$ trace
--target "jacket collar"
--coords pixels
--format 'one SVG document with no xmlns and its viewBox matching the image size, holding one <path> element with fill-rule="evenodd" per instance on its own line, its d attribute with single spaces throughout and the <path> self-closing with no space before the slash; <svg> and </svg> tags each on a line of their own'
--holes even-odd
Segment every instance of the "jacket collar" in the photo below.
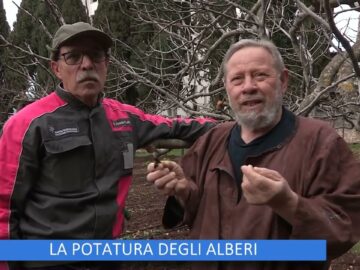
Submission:
<svg viewBox="0 0 360 270">
<path fill-rule="evenodd" d="M 290 111 L 283 107 L 283 113 L 282 117 L 280 121 L 273 129 L 269 131 L 274 138 L 268 142 L 256 158 L 266 153 L 271 151 L 275 151 L 281 149 L 286 143 L 290 141 L 295 134 L 298 124 L 298 120 L 294 114 Z M 222 127 L 217 129 L 217 133 L 212 136 L 221 140 L 221 146 L 217 149 L 219 149 L 219 154 L 215 156 L 214 160 L 213 165 L 209 170 L 213 170 L 217 169 L 220 170 L 225 171 L 234 178 L 232 165 L 229 154 L 227 150 L 229 138 L 231 133 L 232 129 L 237 127 L 239 125 L 235 122 L 231 122 L 229 123 L 224 123 Z"/>
<path fill-rule="evenodd" d="M 84 107 L 91 108 L 69 92 L 65 90 L 62 86 L 62 84 L 60 84 L 56 87 L 55 91 L 58 96 L 63 100 L 69 104 L 76 107 Z M 99 96 L 97 105 L 94 107 L 98 107 L 102 102 L 104 94 L 102 92 Z"/>
<path fill-rule="evenodd" d="M 272 129 L 262 136 L 253 140 L 253 141 L 247 144 L 242 140 L 240 136 L 241 132 L 241 126 L 235 126 L 232 130 L 230 136 L 233 141 L 237 145 L 244 147 L 252 146 L 257 145 L 256 152 L 253 153 L 254 156 L 258 156 L 264 153 L 274 149 L 280 148 L 287 140 L 289 138 L 294 134 L 295 130 L 296 123 L 295 119 L 295 115 L 287 109 L 283 108 L 282 115 L 280 120 Z"/>
</svg>

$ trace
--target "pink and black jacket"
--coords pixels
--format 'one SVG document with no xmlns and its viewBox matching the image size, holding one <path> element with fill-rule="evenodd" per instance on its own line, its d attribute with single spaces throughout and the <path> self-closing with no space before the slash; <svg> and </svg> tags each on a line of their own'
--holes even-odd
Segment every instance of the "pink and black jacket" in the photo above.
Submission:
<svg viewBox="0 0 360 270">
<path fill-rule="evenodd" d="M 203 119 L 170 119 L 157 115 L 150 115 L 132 106 L 123 104 L 117 101 L 104 98 L 95 108 L 90 108 L 59 87 L 55 92 L 27 106 L 9 119 L 4 126 L 0 139 L 0 239 L 109 239 L 118 237 L 122 234 L 123 211 L 131 180 L 135 150 L 158 138 L 177 138 L 193 141 L 214 125 L 211 121 Z"/>
</svg>

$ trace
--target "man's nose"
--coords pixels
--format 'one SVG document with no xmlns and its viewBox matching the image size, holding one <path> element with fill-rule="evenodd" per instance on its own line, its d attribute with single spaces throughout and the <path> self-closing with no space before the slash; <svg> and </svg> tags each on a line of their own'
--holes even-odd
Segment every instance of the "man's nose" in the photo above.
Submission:
<svg viewBox="0 0 360 270">
<path fill-rule="evenodd" d="M 252 92 L 257 90 L 257 84 L 255 79 L 251 76 L 245 76 L 244 81 L 242 87 L 242 91 L 248 93 Z"/>
<path fill-rule="evenodd" d="M 94 65 L 93 60 L 92 62 L 91 56 L 90 58 L 87 54 L 83 54 L 83 56 L 81 64 L 81 68 L 84 69 L 92 69 Z"/>
</svg>

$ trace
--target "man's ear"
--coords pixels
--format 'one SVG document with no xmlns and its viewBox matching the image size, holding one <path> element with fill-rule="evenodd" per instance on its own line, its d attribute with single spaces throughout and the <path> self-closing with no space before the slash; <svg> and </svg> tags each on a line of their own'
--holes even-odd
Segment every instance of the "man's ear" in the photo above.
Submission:
<svg viewBox="0 0 360 270">
<path fill-rule="evenodd" d="M 57 61 L 55 61 L 51 60 L 50 65 L 53 72 L 56 76 L 57 78 L 61 80 L 61 75 L 59 69 L 59 65 Z"/>
<path fill-rule="evenodd" d="M 289 81 L 288 75 L 289 77 L 288 73 L 288 70 L 285 68 L 281 73 L 280 77 L 281 85 L 281 89 L 283 94 L 287 91 L 288 85 L 288 79 Z"/>
<path fill-rule="evenodd" d="M 106 67 L 108 68 L 109 67 L 110 59 L 108 56 L 106 59 Z"/>
</svg>

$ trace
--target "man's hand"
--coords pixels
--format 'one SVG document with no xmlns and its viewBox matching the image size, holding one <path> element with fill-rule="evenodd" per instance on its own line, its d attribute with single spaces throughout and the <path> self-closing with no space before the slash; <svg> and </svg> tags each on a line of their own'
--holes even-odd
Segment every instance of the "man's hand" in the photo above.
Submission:
<svg viewBox="0 0 360 270">
<path fill-rule="evenodd" d="M 166 195 L 171 196 L 175 195 L 181 202 L 181 203 L 185 202 L 189 194 L 188 180 L 185 179 L 183 171 L 181 167 L 176 162 L 170 161 L 162 161 L 155 167 L 155 163 L 150 163 L 147 168 L 148 172 L 147 177 L 147 181 L 152 182 L 162 193 Z"/>
<path fill-rule="evenodd" d="M 294 217 L 298 201 L 298 196 L 290 187 L 286 179 L 276 171 L 264 168 L 254 167 L 250 165 L 240 167 L 243 173 L 243 180 L 241 185 L 244 196 L 248 203 L 261 205 L 265 204 L 273 208 L 273 210 L 289 222 L 292 222 Z"/>
</svg>

